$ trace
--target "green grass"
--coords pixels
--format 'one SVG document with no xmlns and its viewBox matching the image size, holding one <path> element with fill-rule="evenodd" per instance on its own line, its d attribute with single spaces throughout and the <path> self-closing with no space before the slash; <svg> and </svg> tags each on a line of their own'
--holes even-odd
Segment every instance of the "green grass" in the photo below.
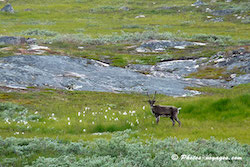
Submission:
<svg viewBox="0 0 250 167">
<path fill-rule="evenodd" d="M 209 6 L 204 6 L 199 9 L 190 6 L 193 2 L 185 0 L 173 1 L 164 2 L 166 1 L 157 0 L 154 6 L 151 1 L 135 1 L 109 0 L 85 1 L 79 1 L 39 0 L 32 1 L 32 3 L 27 1 L 18 0 L 11 2 L 16 12 L 13 14 L 0 13 L 2 20 L 0 27 L 0 34 L 9 34 L 18 33 L 31 28 L 47 29 L 51 31 L 55 31 L 62 34 L 69 33 L 75 33 L 80 29 L 84 29 L 84 33 L 93 36 L 108 34 L 124 31 L 133 32 L 143 31 L 147 26 L 156 27 L 162 32 L 167 31 L 175 33 L 180 30 L 184 33 L 193 34 L 206 33 L 204 34 L 227 35 L 237 38 L 247 39 L 247 29 L 248 25 L 239 23 L 234 20 L 227 20 L 222 23 L 210 23 L 204 22 L 205 18 L 208 14 L 202 11 Z M 211 8 L 227 8 L 228 3 L 211 3 L 207 1 Z M 159 7 L 166 6 L 174 6 L 175 5 L 177 10 L 158 10 Z M 122 11 L 118 9 L 122 6 L 127 6 L 132 9 L 129 11 Z M 240 8 L 244 8 L 244 3 L 235 2 L 234 5 Z M 147 18 L 137 19 L 134 17 L 140 14 L 144 14 Z M 138 28 L 130 28 L 123 25 L 138 25 Z M 193 21 L 189 24 L 182 24 L 187 21 Z M 23 11 L 28 8 L 33 10 L 31 11 Z M 225 32 L 225 29 L 232 29 L 229 31 Z M 163 27 L 167 25 L 169 26 L 167 28 Z M 181 12 L 177 12 L 179 8 Z"/>
<path fill-rule="evenodd" d="M 179 139 L 189 138 L 191 140 L 195 140 L 199 138 L 203 138 L 207 139 L 213 136 L 217 139 L 224 139 L 232 137 L 242 143 L 249 143 L 249 135 L 246 134 L 249 130 L 249 107 L 250 89 L 249 84 L 238 86 L 232 89 L 198 88 L 207 94 L 201 96 L 181 98 L 174 98 L 161 95 L 157 95 L 158 104 L 169 105 L 174 105 L 178 107 L 182 107 L 179 117 L 182 122 L 182 127 L 172 127 L 170 118 L 162 118 L 157 126 L 155 123 L 155 119 L 151 114 L 149 105 L 147 103 L 147 97 L 139 94 L 119 94 L 95 92 L 71 92 L 56 90 L 42 90 L 38 92 L 18 93 L 0 93 L 0 100 L 3 102 L 10 102 L 25 106 L 29 111 L 27 117 L 31 118 L 38 114 L 39 121 L 28 121 L 28 125 L 19 124 L 14 120 L 10 124 L 6 124 L 3 120 L 0 124 L 1 137 L 8 137 L 12 136 L 21 137 L 47 137 L 56 138 L 73 141 L 84 140 L 91 140 L 95 138 L 102 137 L 109 138 L 112 132 L 128 129 L 135 131 L 134 135 L 144 139 L 148 139 L 152 136 L 161 139 L 168 137 L 176 137 Z M 24 132 L 24 134 L 14 135 L 15 132 Z M 101 135 L 94 135 L 100 132 L 108 132 Z M 53 114 L 56 120 L 53 120 Z"/>
</svg>

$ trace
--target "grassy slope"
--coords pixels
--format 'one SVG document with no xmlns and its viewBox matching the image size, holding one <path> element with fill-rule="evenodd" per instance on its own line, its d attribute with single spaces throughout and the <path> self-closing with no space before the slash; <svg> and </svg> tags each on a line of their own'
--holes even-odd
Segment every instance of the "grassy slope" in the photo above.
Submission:
<svg viewBox="0 0 250 167">
<path fill-rule="evenodd" d="M 225 89 L 200 88 L 209 94 L 195 97 L 182 97 L 176 98 L 158 95 L 157 98 L 160 104 L 171 105 L 182 107 L 179 117 L 183 125 L 181 128 L 177 127 L 171 127 L 171 120 L 168 118 L 162 118 L 158 126 L 154 124 L 155 120 L 146 101 L 148 97 L 137 94 L 121 94 L 94 92 L 70 92 L 54 90 L 43 90 L 39 92 L 21 93 L 0 93 L 0 101 L 5 102 L 12 102 L 26 106 L 29 110 L 30 114 L 34 114 L 36 110 L 43 117 L 37 122 L 30 122 L 26 125 L 17 125 L 14 121 L 9 125 L 1 121 L 0 124 L 0 132 L 2 137 L 16 136 L 19 137 L 47 137 L 63 139 L 64 140 L 77 141 L 81 139 L 86 140 L 91 140 L 100 136 L 92 134 L 98 132 L 110 132 L 122 130 L 129 128 L 137 130 L 133 137 L 137 136 L 143 139 L 149 139 L 153 136 L 162 139 L 167 137 L 174 136 L 179 139 L 188 138 L 192 140 L 200 138 L 209 138 L 213 136 L 218 139 L 224 139 L 233 137 L 242 143 L 249 143 L 250 139 L 248 134 L 249 130 L 249 110 L 250 84 L 239 86 L 229 90 Z M 58 121 L 49 120 L 53 112 Z M 24 132 L 24 135 L 14 135 L 15 132 Z M 109 138 L 111 134 L 106 133 L 101 136 Z M 132 116 L 128 111 L 137 111 Z M 122 115 L 125 111 L 128 115 Z M 91 108 L 87 111 L 85 107 Z M 146 106 L 144 111 L 142 106 Z M 83 116 L 83 111 L 85 111 L 85 116 Z M 82 113 L 78 117 L 78 112 Z M 117 122 L 114 118 L 118 118 Z M 82 120 L 81 124 L 78 120 Z M 30 126 L 29 130 L 26 126 Z M 86 128 L 86 132 L 82 131 Z M 70 116 L 70 121 L 67 120 Z M 138 118 L 139 124 L 136 121 Z"/>
<path fill-rule="evenodd" d="M 29 1 L 17 0 L 12 3 L 16 12 L 15 14 L 7 14 L 1 13 L 0 34 L 8 34 L 19 33 L 30 28 L 37 28 L 46 29 L 62 33 L 79 33 L 79 31 L 84 31 L 84 33 L 94 36 L 124 31 L 134 32 L 143 31 L 148 28 L 149 29 L 156 28 L 162 31 L 176 32 L 180 30 L 185 33 L 192 34 L 203 33 L 207 34 L 226 35 L 232 36 L 235 39 L 248 39 L 247 35 L 249 28 L 247 24 L 243 24 L 235 19 L 231 19 L 221 23 L 212 23 L 204 22 L 208 13 L 202 12 L 205 8 L 205 7 L 199 8 L 191 7 L 192 1 L 183 0 L 173 1 L 168 1 L 156 0 L 154 5 L 151 1 L 140 0 L 138 1 L 129 0 L 125 2 L 122 0 L 97 0 L 93 1 L 83 0 L 73 0 L 69 1 L 53 0 L 35 0 L 31 2 Z M 209 0 L 204 2 L 208 2 L 207 7 L 214 9 L 225 6 L 230 6 L 226 3 L 209 3 Z M 173 9 L 169 10 L 157 10 L 158 8 L 163 6 L 177 6 Z M 122 6 L 126 6 L 130 8 L 130 11 L 122 11 L 118 9 Z M 147 17 L 139 19 L 135 19 L 135 16 L 139 15 L 143 14 Z M 137 25 L 138 28 L 126 29 L 129 25 Z M 240 2 L 236 2 L 229 5 L 234 6 Z M 33 11 L 23 11 L 28 8 Z"/>
</svg>

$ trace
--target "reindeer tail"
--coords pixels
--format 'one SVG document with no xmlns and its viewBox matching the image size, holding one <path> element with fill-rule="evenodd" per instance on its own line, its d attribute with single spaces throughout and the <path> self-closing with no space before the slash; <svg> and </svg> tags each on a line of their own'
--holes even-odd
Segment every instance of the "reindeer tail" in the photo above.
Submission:
<svg viewBox="0 0 250 167">
<path fill-rule="evenodd" d="M 179 111 L 183 108 L 180 108 L 182 107 L 178 108 L 178 113 L 179 115 Z"/>
</svg>

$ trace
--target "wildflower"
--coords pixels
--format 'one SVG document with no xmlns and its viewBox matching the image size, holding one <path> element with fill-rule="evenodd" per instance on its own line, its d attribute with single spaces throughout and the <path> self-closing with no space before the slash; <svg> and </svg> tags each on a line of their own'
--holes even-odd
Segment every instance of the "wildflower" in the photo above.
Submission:
<svg viewBox="0 0 250 167">
<path fill-rule="evenodd" d="M 147 131 L 147 128 L 144 129 Z"/>
<path fill-rule="evenodd" d="M 38 111 L 36 111 L 35 114 L 38 114 Z"/>
<path fill-rule="evenodd" d="M 80 114 L 82 113 L 78 112 L 78 116 L 82 115 Z"/>
<path fill-rule="evenodd" d="M 80 124 L 82 121 L 83 120 L 79 120 Z"/>
<path fill-rule="evenodd" d="M 105 116 L 104 116 L 106 120 L 107 118 L 106 114 Z"/>
<path fill-rule="evenodd" d="M 85 117 L 85 114 L 83 114 L 83 117 Z"/>
<path fill-rule="evenodd" d="M 24 132 L 22 132 L 22 135 L 24 135 Z"/>
<path fill-rule="evenodd" d="M 43 123 L 46 124 L 45 120 Z"/>
<path fill-rule="evenodd" d="M 54 113 L 52 113 L 52 117 L 54 117 Z"/>
<path fill-rule="evenodd" d="M 115 121 L 118 121 L 118 118 L 115 118 Z"/>
<path fill-rule="evenodd" d="M 108 110 L 105 110 L 106 113 Z"/>
<path fill-rule="evenodd" d="M 70 118 L 70 117 L 68 117 L 67 119 L 69 122 Z"/>
<path fill-rule="evenodd" d="M 70 122 L 68 122 L 68 125 L 70 125 Z"/>
<path fill-rule="evenodd" d="M 94 120 L 92 123 L 93 124 L 95 124 Z"/>
<path fill-rule="evenodd" d="M 115 115 L 115 113 L 111 114 L 114 115 Z"/>
<path fill-rule="evenodd" d="M 83 129 L 83 132 L 86 132 L 86 129 Z"/>
<path fill-rule="evenodd" d="M 137 118 L 136 120 L 137 124 L 139 124 L 139 120 Z"/>
<path fill-rule="evenodd" d="M 126 111 L 125 113 L 124 111 L 123 115 L 127 115 Z"/>
<path fill-rule="evenodd" d="M 143 106 L 142 109 L 145 110 L 145 106 Z"/>
<path fill-rule="evenodd" d="M 110 106 L 109 108 L 108 106 L 108 110 L 111 110 Z"/>
</svg>

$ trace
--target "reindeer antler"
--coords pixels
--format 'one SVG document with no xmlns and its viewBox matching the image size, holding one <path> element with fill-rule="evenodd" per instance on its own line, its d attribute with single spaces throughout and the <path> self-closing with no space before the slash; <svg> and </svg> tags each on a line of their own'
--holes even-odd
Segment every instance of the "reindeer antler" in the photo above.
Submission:
<svg viewBox="0 0 250 167">
<path fill-rule="evenodd" d="M 147 95 L 150 101 L 150 97 L 147 91 Z"/>
<path fill-rule="evenodd" d="M 156 95 L 157 91 L 156 90 L 154 96 L 153 100 L 155 100 Z"/>
</svg>

